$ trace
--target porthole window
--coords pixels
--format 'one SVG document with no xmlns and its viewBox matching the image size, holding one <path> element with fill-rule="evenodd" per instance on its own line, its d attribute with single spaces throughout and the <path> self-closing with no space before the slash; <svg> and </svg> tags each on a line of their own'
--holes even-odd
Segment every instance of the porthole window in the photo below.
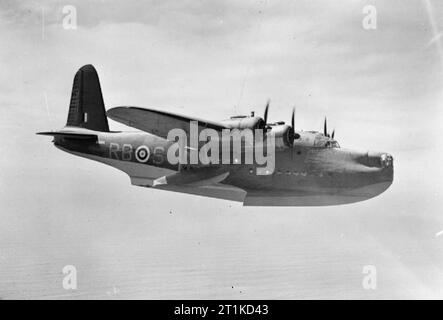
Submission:
<svg viewBox="0 0 443 320">
<path fill-rule="evenodd" d="M 254 172 L 253 168 L 250 168 L 249 171 L 250 174 L 253 174 Z"/>
</svg>

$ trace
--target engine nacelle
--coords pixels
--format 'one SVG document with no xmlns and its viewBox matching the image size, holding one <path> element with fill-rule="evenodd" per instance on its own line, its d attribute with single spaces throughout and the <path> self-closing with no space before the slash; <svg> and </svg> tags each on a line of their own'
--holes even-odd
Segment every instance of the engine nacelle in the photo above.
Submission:
<svg viewBox="0 0 443 320">
<path fill-rule="evenodd" d="M 265 125 L 266 125 L 264 121 L 261 117 L 251 117 L 241 116 L 239 117 L 231 117 L 230 119 L 224 120 L 222 122 L 231 129 L 252 129 L 250 130 L 259 129 L 264 129 Z"/>
<path fill-rule="evenodd" d="M 284 124 L 277 124 L 275 125 L 271 125 L 271 132 L 274 133 L 275 137 L 275 147 L 292 147 L 295 139 L 294 130 L 291 126 Z"/>
</svg>

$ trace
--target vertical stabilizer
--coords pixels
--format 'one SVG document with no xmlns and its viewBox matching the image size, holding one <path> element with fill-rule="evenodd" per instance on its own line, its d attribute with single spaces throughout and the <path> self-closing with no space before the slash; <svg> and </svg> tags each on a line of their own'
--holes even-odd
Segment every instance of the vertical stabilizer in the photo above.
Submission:
<svg viewBox="0 0 443 320">
<path fill-rule="evenodd" d="M 100 85 L 98 75 L 95 69 L 92 65 L 85 65 L 77 71 L 74 79 L 68 116 L 67 122 L 66 126 L 80 127 L 103 132 L 109 132 L 109 128 L 107 119 Z"/>
</svg>

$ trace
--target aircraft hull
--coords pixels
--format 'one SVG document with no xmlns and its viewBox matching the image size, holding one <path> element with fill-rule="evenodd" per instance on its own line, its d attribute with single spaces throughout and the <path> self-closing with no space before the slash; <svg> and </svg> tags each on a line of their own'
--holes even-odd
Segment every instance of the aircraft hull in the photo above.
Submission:
<svg viewBox="0 0 443 320">
<path fill-rule="evenodd" d="M 229 165 L 220 169 L 225 168 L 227 173 L 222 181 L 216 181 L 220 174 L 200 181 L 211 181 L 206 186 L 204 182 L 200 186 L 182 185 L 156 185 L 155 181 L 160 178 L 168 176 L 177 172 L 178 166 L 165 165 L 159 166 L 150 162 L 140 163 L 134 157 L 124 160 L 124 154 L 120 153 L 114 158 L 111 153 L 113 143 L 131 145 L 134 151 L 138 145 L 144 144 L 149 146 L 170 143 L 149 134 L 139 133 L 98 133 L 98 143 L 76 145 L 72 144 L 64 145 L 56 142 L 58 148 L 69 153 L 106 164 L 124 172 L 129 176 L 133 185 L 157 189 L 241 202 L 246 206 L 329 206 L 347 204 L 366 200 L 374 197 L 384 192 L 393 182 L 393 167 L 385 169 L 369 168 L 364 167 L 364 171 L 353 172 L 361 169 L 361 165 L 347 165 L 345 169 L 340 165 L 345 161 L 351 161 L 353 153 L 345 150 L 303 151 L 299 157 L 296 149 L 286 152 L 276 152 L 276 166 L 274 174 L 262 176 L 251 173 L 251 165 Z M 323 170 L 337 173 L 333 175 L 320 174 Z M 90 131 L 80 130 L 85 133 L 91 133 Z"/>
</svg>

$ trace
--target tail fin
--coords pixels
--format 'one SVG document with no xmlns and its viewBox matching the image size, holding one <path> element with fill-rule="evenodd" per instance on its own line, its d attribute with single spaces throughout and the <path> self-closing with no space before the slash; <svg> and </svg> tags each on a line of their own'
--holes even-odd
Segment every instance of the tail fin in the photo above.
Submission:
<svg viewBox="0 0 443 320">
<path fill-rule="evenodd" d="M 80 127 L 103 132 L 109 132 L 109 128 L 104 106 L 98 75 L 95 69 L 92 65 L 86 65 L 79 69 L 75 76 L 73 84 L 70 104 L 67 122 L 66 126 Z"/>
</svg>

